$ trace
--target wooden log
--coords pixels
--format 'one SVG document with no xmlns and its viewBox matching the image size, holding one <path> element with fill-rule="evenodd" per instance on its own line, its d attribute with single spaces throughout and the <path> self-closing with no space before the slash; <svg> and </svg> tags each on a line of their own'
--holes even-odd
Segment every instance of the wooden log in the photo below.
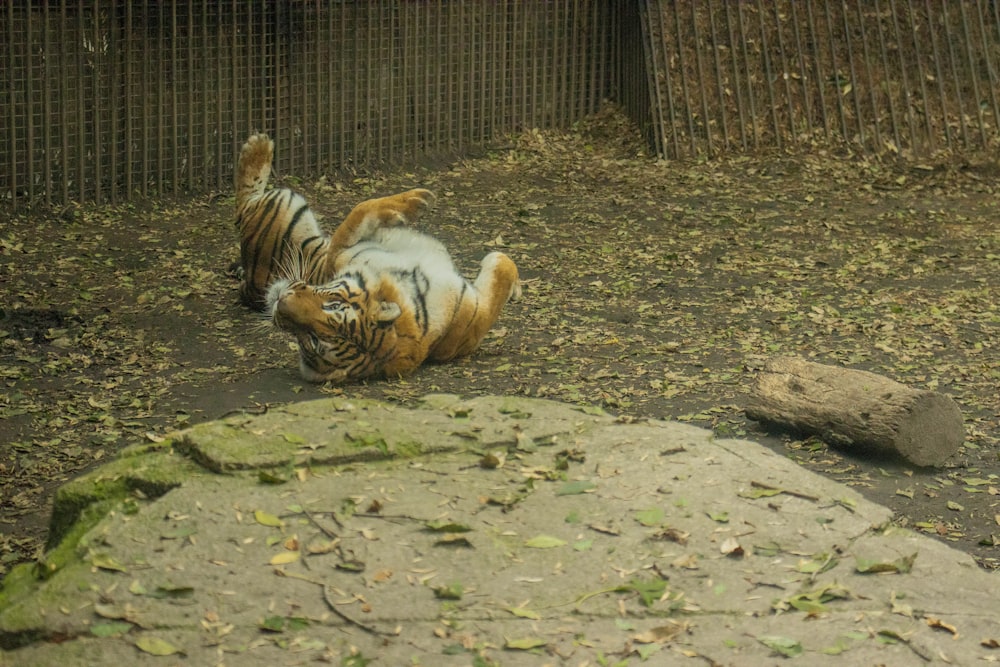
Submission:
<svg viewBox="0 0 1000 667">
<path fill-rule="evenodd" d="M 755 380 L 745 412 L 751 419 L 787 427 L 800 432 L 817 435 L 830 445 L 848 449 L 857 454 L 868 451 L 898 454 L 918 466 L 940 465 L 963 443 L 965 434 L 961 411 L 952 398 L 944 394 L 927 390 L 916 390 L 874 373 L 825 365 L 789 357 L 777 357 L 767 361 Z"/>
</svg>

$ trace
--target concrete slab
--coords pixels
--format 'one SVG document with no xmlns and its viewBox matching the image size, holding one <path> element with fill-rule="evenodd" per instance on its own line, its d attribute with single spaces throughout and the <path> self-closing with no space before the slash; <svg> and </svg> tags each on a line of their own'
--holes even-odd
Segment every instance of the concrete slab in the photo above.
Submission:
<svg viewBox="0 0 1000 667">
<path fill-rule="evenodd" d="M 966 664 L 1000 660 L 1000 580 L 978 568 L 971 557 L 926 537 L 890 526 L 890 511 L 751 442 L 714 439 L 709 431 L 670 422 L 625 423 L 593 410 L 525 398 L 431 396 L 417 409 L 340 398 L 298 404 L 260 416 L 240 416 L 187 430 L 145 454 L 132 452 L 127 473 L 119 461 L 74 483 L 75 503 L 93 488 L 92 504 L 103 513 L 68 536 L 44 568 L 12 572 L 0 596 L 0 665 L 293 665 L 320 661 L 343 665 L 586 665 L 673 664 L 689 657 L 710 665 L 774 665 L 796 656 L 807 665 Z M 171 455 L 182 473 L 155 498 L 136 497 L 136 479 L 109 497 L 110 478 L 141 476 L 144 456 L 156 457 L 158 481 Z"/>
</svg>

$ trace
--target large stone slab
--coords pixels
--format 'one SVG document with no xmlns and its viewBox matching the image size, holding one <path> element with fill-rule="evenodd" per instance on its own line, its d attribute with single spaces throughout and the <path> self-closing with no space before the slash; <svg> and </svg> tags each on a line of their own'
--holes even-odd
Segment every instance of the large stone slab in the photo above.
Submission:
<svg viewBox="0 0 1000 667">
<path fill-rule="evenodd" d="M 799 655 L 804 664 L 970 664 L 999 657 L 998 579 L 978 569 L 970 557 L 934 540 L 892 527 L 890 511 L 751 442 L 714 439 L 709 431 L 670 422 L 622 423 L 597 411 L 527 399 L 433 396 L 418 409 L 337 399 L 308 402 L 260 416 L 234 418 L 182 432 L 171 440 L 178 465 L 202 467 L 153 500 L 126 499 L 63 549 L 72 553 L 42 581 L 22 574 L 0 597 L 0 636 L 7 665 L 192 664 L 278 665 L 326 661 L 336 664 L 528 665 L 669 663 L 697 655 L 701 664 L 773 664 L 786 655 Z"/>
</svg>

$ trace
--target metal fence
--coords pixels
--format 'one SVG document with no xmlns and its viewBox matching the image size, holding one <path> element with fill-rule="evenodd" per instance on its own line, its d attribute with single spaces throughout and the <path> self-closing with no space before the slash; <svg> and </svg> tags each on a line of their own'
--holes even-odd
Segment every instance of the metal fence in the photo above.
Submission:
<svg viewBox="0 0 1000 667">
<path fill-rule="evenodd" d="M 278 141 L 278 172 L 303 174 L 381 167 L 444 152 L 457 153 L 501 134 L 529 127 L 566 127 L 610 98 L 622 104 L 661 156 L 679 158 L 823 143 L 861 152 L 919 157 L 938 150 L 964 150 L 992 145 L 1000 127 L 1000 10 L 993 0 L 308 0 L 6 0 L 0 10 L 0 208 L 89 200 L 99 202 L 177 192 L 229 191 L 237 148 L 252 130 L 268 131 Z"/>
<path fill-rule="evenodd" d="M 793 145 L 836 144 L 853 151 L 919 157 L 941 150 L 966 150 L 987 147 L 997 139 L 1000 114 L 1000 10 L 995 0 L 772 0 L 650 2 L 645 2 L 641 19 L 650 73 L 651 117 L 646 125 L 650 141 L 664 157 L 707 155 Z"/>
<path fill-rule="evenodd" d="M 255 130 L 269 131 L 278 143 L 278 170 L 287 173 L 306 173 L 387 165 L 435 152 L 459 152 L 498 134 L 526 127 L 564 126 L 595 110 L 614 88 L 619 0 L 495 1 L 143 0 L 10 0 L 0 4 L 0 118 L 7 129 L 0 134 L 0 202 L 18 206 L 37 201 L 110 200 L 161 193 L 231 188 L 234 157 L 246 135 Z"/>
</svg>

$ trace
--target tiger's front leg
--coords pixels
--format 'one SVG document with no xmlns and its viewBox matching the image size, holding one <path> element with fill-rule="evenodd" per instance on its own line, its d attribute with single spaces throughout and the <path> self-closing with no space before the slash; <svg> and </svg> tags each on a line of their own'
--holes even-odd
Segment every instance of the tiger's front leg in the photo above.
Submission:
<svg viewBox="0 0 1000 667">
<path fill-rule="evenodd" d="M 488 331 L 495 324 L 507 302 L 521 297 L 521 289 L 517 266 L 508 256 L 500 252 L 492 252 L 482 260 L 480 271 L 471 289 L 467 291 L 448 330 L 430 352 L 430 358 L 437 361 L 446 361 L 471 354 L 477 349 Z"/>
<path fill-rule="evenodd" d="M 332 269 L 337 256 L 344 250 L 371 237 L 381 226 L 394 226 L 405 223 L 412 223 L 417 219 L 424 209 L 430 207 L 437 199 L 431 191 L 424 189 L 413 189 L 408 191 L 384 197 L 367 200 L 355 206 L 333 233 L 327 253 L 327 266 Z"/>
</svg>

